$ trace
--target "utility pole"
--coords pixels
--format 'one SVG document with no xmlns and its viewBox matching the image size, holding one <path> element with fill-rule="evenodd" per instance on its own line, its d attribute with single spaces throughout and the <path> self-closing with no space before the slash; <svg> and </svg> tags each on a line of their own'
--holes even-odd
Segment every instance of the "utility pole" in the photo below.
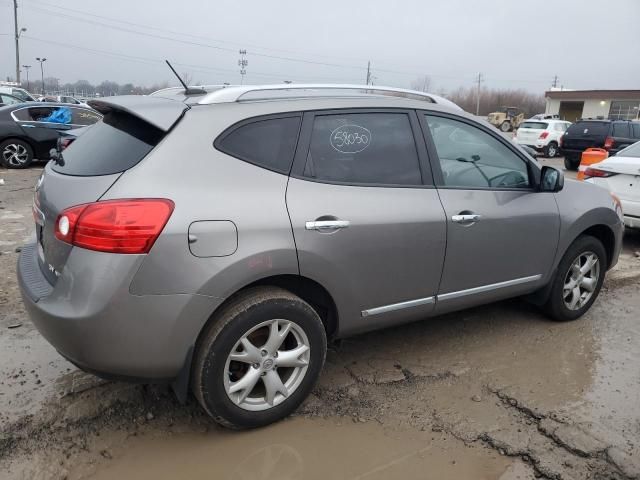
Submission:
<svg viewBox="0 0 640 480">
<path fill-rule="evenodd" d="M 30 91 L 29 74 L 29 70 L 31 67 L 31 65 L 22 65 L 22 66 L 25 70 L 26 74 L 27 86 L 27 91 Z"/>
<path fill-rule="evenodd" d="M 246 68 L 248 64 L 248 62 L 245 57 L 247 53 L 246 49 L 241 49 L 240 51 L 239 49 L 240 58 L 238 61 L 238 66 L 240 67 L 241 81 L 241 85 L 243 85 L 244 76 L 246 73 Z"/>
<path fill-rule="evenodd" d="M 19 38 L 22 31 L 27 29 L 18 30 L 18 16 L 17 11 L 18 7 L 17 0 L 13 0 L 14 8 L 14 19 L 15 41 L 15 52 L 16 82 L 20 85 L 20 71 L 19 48 Z"/>
<path fill-rule="evenodd" d="M 371 62 L 369 61 L 368 60 L 366 79 L 366 85 L 370 85 L 371 79 L 371 71 L 370 67 Z"/>
<path fill-rule="evenodd" d="M 482 73 L 478 73 L 477 81 L 476 110 L 476 114 L 478 117 L 479 113 L 480 101 L 480 96 L 481 84 L 483 80 L 482 75 Z"/>
<path fill-rule="evenodd" d="M 555 88 L 557 87 L 558 83 L 558 77 L 559 76 L 555 75 L 552 83 L 552 87 Z"/>
</svg>

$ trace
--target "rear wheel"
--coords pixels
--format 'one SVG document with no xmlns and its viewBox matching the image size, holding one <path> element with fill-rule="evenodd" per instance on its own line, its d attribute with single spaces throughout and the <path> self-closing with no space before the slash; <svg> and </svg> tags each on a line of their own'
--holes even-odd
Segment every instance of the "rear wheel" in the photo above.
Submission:
<svg viewBox="0 0 640 480">
<path fill-rule="evenodd" d="M 546 312 L 555 320 L 562 321 L 573 320 L 582 316 L 591 306 L 597 297 L 603 283 L 606 270 L 607 260 L 606 252 L 600 240 L 592 236 L 584 235 L 575 240 L 565 254 L 559 265 L 552 283 L 550 294 L 545 307 Z"/>
<path fill-rule="evenodd" d="M 558 145 L 555 141 L 551 141 L 544 149 L 544 153 L 545 157 L 552 158 L 554 158 L 558 153 Z"/>
<path fill-rule="evenodd" d="M 276 287 L 256 287 L 241 293 L 218 313 L 204 333 L 195 356 L 192 387 L 195 395 L 204 409 L 218 422 L 230 428 L 250 428 L 263 426 L 281 419 L 293 412 L 311 391 L 321 371 L 326 353 L 326 336 L 323 324 L 315 310 L 303 300 L 287 291 Z"/>
<path fill-rule="evenodd" d="M 511 129 L 511 123 L 508 121 L 504 121 L 500 126 L 500 130 L 505 133 L 510 131 Z"/>
<path fill-rule="evenodd" d="M 33 150 L 29 144 L 23 140 L 12 138 L 13 139 L 8 139 L 0 143 L 0 160 L 5 168 L 14 168 L 16 169 L 25 168 L 33 162 Z"/>
<path fill-rule="evenodd" d="M 572 171 L 577 171 L 580 164 L 580 157 L 579 157 L 575 155 L 569 155 L 567 154 L 564 159 L 564 164 L 566 169 Z"/>
</svg>

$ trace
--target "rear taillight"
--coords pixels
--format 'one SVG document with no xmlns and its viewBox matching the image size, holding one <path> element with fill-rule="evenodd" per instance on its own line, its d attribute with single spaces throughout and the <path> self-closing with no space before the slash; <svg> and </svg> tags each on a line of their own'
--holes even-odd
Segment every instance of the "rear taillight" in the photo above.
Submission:
<svg viewBox="0 0 640 480">
<path fill-rule="evenodd" d="M 60 138 L 58 144 L 58 150 L 61 151 L 65 150 L 74 140 L 74 138 Z"/>
<path fill-rule="evenodd" d="M 136 254 L 148 253 L 166 224 L 174 209 L 174 204 L 171 200 L 163 199 L 131 199 L 127 200 L 110 200 L 75 206 L 65 210 L 58 216 L 55 226 L 55 235 L 57 239 L 72 245 L 92 250 L 113 253 Z"/>
<path fill-rule="evenodd" d="M 603 178 L 610 177 L 616 175 L 617 175 L 617 173 L 611 172 L 606 171 L 595 168 L 592 168 L 588 167 L 584 172 L 584 178 L 589 178 L 594 177 Z"/>
<path fill-rule="evenodd" d="M 539 139 L 546 139 L 549 134 L 547 131 L 544 131 L 540 134 Z"/>
<path fill-rule="evenodd" d="M 607 136 L 604 145 L 604 149 L 608 150 L 612 148 L 614 145 L 615 141 L 613 137 Z"/>
</svg>

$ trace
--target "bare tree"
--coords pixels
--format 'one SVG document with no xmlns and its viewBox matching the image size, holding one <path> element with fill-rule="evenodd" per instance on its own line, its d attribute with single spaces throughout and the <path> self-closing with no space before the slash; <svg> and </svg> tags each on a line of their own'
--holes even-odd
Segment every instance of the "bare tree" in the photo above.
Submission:
<svg viewBox="0 0 640 480">
<path fill-rule="evenodd" d="M 187 72 L 183 72 L 181 76 L 186 85 L 192 85 L 193 75 Z"/>
<path fill-rule="evenodd" d="M 425 92 L 429 91 L 431 88 L 431 77 L 427 75 L 423 75 L 411 82 L 411 88 L 414 90 Z"/>
</svg>

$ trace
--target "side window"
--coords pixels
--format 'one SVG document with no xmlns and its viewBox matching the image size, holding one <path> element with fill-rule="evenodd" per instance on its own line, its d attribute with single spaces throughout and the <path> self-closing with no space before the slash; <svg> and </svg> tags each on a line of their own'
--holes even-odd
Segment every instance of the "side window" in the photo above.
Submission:
<svg viewBox="0 0 640 480">
<path fill-rule="evenodd" d="M 404 113 L 347 113 L 345 114 L 315 115 L 310 145 L 303 174 L 307 178 L 323 181 L 357 184 L 420 185 L 422 181 L 417 150 L 411 125 L 408 115 Z"/>
<path fill-rule="evenodd" d="M 614 121 L 613 126 L 613 136 L 616 137 L 629 138 L 630 136 L 629 127 L 628 123 L 615 123 Z"/>
<path fill-rule="evenodd" d="M 75 125 L 80 125 L 85 126 L 92 125 L 100 120 L 101 120 L 102 116 L 98 113 L 94 111 L 88 109 L 76 108 L 70 108 L 72 114 L 71 123 Z"/>
<path fill-rule="evenodd" d="M 218 150 L 245 161 L 275 171 L 288 174 L 293 160 L 301 121 L 300 117 L 277 118 L 258 120 L 235 127 L 229 133 L 224 133 L 214 144 Z"/>
<path fill-rule="evenodd" d="M 21 103 L 20 100 L 12 96 L 6 95 L 1 95 L 1 101 L 6 105 L 10 105 L 18 103 Z"/>
<path fill-rule="evenodd" d="M 633 125 L 633 134 L 634 138 L 640 139 L 640 123 L 636 122 L 634 122 Z"/>
<path fill-rule="evenodd" d="M 13 116 L 19 121 L 32 122 L 43 122 L 54 113 L 56 109 L 51 107 L 31 107 L 17 110 L 13 112 Z"/>
<path fill-rule="evenodd" d="M 480 129 L 463 122 L 446 118 L 426 115 L 427 123 L 435 144 L 444 178 L 444 185 L 453 187 L 488 188 L 529 188 L 529 176 L 526 162 L 498 140 Z"/>
</svg>

